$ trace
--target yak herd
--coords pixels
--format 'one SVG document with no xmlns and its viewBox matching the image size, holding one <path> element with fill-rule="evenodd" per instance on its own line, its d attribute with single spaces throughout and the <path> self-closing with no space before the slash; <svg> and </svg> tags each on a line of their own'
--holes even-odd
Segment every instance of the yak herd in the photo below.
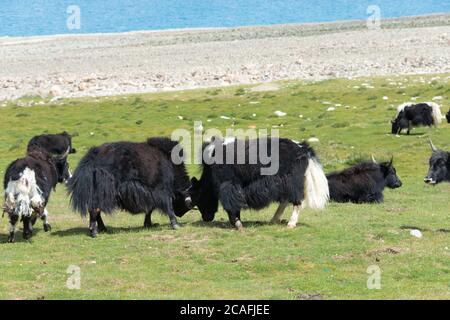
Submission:
<svg viewBox="0 0 450 320">
<path fill-rule="evenodd" d="M 89 215 L 89 232 L 92 237 L 107 230 L 101 215 L 121 209 L 133 214 L 145 213 L 144 228 L 152 227 L 151 215 L 156 210 L 168 215 L 172 229 L 179 229 L 177 219 L 192 209 L 198 209 L 204 221 L 213 221 L 220 203 L 228 215 L 230 223 L 237 229 L 242 229 L 241 211 L 247 209 L 262 209 L 273 203 L 279 204 L 271 222 L 278 223 L 288 205 L 293 204 L 293 210 L 287 227 L 295 228 L 301 208 L 323 209 L 328 201 L 360 203 L 379 203 L 383 201 L 383 190 L 387 187 L 392 189 L 401 187 L 402 183 L 391 160 L 379 163 L 373 158 L 369 161 L 363 161 L 342 171 L 325 174 L 313 148 L 306 143 L 282 138 L 264 138 L 243 140 L 214 138 L 202 145 L 202 173 L 200 178 L 189 179 L 184 163 L 173 162 L 172 151 L 176 148 L 183 156 L 182 147 L 176 142 L 164 137 L 156 137 L 140 143 L 128 142 L 114 142 L 91 148 L 83 157 L 72 175 L 69 168 L 68 156 L 76 152 L 72 145 L 71 135 L 65 132 L 59 134 L 48 134 L 34 137 L 30 140 L 25 157 L 16 160 L 7 167 L 4 179 L 5 200 L 3 210 L 9 216 L 9 231 L 8 242 L 14 242 L 16 225 L 20 218 L 23 223 L 23 239 L 30 239 L 36 219 L 42 219 L 45 232 L 51 230 L 46 207 L 51 193 L 58 183 L 66 183 L 72 208 L 83 216 Z M 406 128 L 408 135 L 414 126 L 437 126 L 443 118 L 438 105 L 434 103 L 407 104 L 399 106 L 396 117 L 392 122 L 392 134 L 398 134 Z M 429 163 L 429 171 L 423 182 L 433 185 L 450 180 L 450 153 L 437 149 L 430 140 L 432 154 Z M 264 145 L 269 155 L 278 152 L 278 169 L 273 174 L 261 174 L 270 165 L 252 148 Z M 233 150 L 234 161 L 220 162 L 210 161 L 218 154 Z M 241 152 L 246 161 L 238 162 Z M 450 124 L 450 110 L 446 117 Z"/>
</svg>

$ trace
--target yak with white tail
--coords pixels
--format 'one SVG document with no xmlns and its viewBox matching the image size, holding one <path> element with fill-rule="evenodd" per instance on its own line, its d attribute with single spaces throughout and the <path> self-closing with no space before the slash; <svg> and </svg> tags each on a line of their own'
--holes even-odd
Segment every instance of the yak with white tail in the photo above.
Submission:
<svg viewBox="0 0 450 320">
<path fill-rule="evenodd" d="M 47 219 L 48 213 L 46 208 L 51 192 L 56 186 L 58 182 L 63 183 L 69 176 L 69 169 L 66 157 L 55 157 L 44 149 L 35 147 L 34 149 L 29 149 L 26 157 L 16 160 L 9 165 L 6 171 L 4 179 L 5 200 L 3 211 L 9 215 L 9 233 L 8 242 L 14 242 L 15 238 L 15 228 L 19 218 L 23 221 L 23 239 L 29 239 L 32 235 L 32 228 L 38 216 L 41 218 L 44 224 L 44 231 L 49 231 L 51 227 Z"/>
<path fill-rule="evenodd" d="M 425 103 L 417 103 L 419 104 L 407 103 L 401 104 L 397 109 L 397 114 L 395 119 L 391 121 L 392 125 L 392 134 L 400 134 L 402 130 L 407 129 L 407 134 L 409 135 L 412 128 L 419 126 L 438 126 L 442 121 L 443 117 L 439 105 L 433 102 L 427 102 Z"/>
<path fill-rule="evenodd" d="M 293 228 L 296 226 L 301 208 L 307 207 L 319 210 L 325 207 L 329 198 L 328 182 L 325 175 L 313 149 L 306 142 L 298 143 L 289 139 L 277 138 L 266 138 L 242 140 L 223 140 L 215 137 L 212 142 L 204 144 L 202 150 L 202 174 L 200 180 L 195 178 L 191 180 L 192 188 L 191 193 L 193 204 L 198 206 L 204 221 L 212 221 L 218 209 L 219 201 L 227 213 L 230 223 L 239 230 L 243 227 L 240 214 L 242 209 L 262 209 L 275 202 L 280 204 L 272 219 L 273 224 L 279 222 L 288 204 L 293 204 L 293 212 L 287 227 Z M 225 161 L 223 155 L 227 156 Z"/>
</svg>

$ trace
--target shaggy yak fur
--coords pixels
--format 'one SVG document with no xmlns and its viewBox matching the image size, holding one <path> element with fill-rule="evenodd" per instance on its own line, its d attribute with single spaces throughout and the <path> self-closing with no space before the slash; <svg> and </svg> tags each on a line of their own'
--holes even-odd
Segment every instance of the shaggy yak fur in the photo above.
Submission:
<svg viewBox="0 0 450 320">
<path fill-rule="evenodd" d="M 253 140 L 235 140 L 230 143 L 217 139 L 203 145 L 202 172 L 200 180 L 192 178 L 192 198 L 194 205 L 198 206 L 204 221 L 212 221 L 218 209 L 219 200 L 228 215 L 230 223 L 238 229 L 242 228 L 240 214 L 242 209 L 261 209 L 275 202 L 281 203 L 271 222 L 278 222 L 289 202 L 294 205 L 294 211 L 288 225 L 295 228 L 301 204 L 316 209 L 324 208 L 328 200 L 328 187 L 325 176 L 313 149 L 307 143 L 298 143 L 288 139 L 277 139 L 279 147 L 279 169 L 273 175 L 261 175 L 261 168 L 267 168 L 271 165 L 262 163 L 260 152 L 253 152 L 249 145 L 267 145 L 267 156 L 271 157 L 274 138 L 266 138 Z M 234 159 L 230 161 L 215 162 L 205 161 L 208 157 L 214 157 L 218 148 L 222 148 L 223 155 L 229 154 L 227 148 L 233 149 Z M 245 162 L 240 164 L 237 160 L 238 154 L 243 152 L 245 156 Z M 257 161 L 249 162 L 249 155 L 257 153 Z M 239 144 L 244 145 L 244 149 L 238 148 Z"/>
<path fill-rule="evenodd" d="M 171 159 L 172 148 L 178 147 L 182 151 L 177 142 L 172 141 L 166 138 L 152 138 L 143 143 L 123 142 L 107 143 L 97 147 L 92 147 L 81 160 L 68 184 L 72 207 L 83 215 L 90 214 L 90 233 L 92 237 L 96 236 L 98 231 L 107 231 L 101 218 L 101 212 L 109 214 L 118 209 L 122 209 L 133 214 L 145 213 L 144 227 L 152 227 L 151 216 L 153 210 L 158 209 L 169 216 L 171 224 L 175 230 L 179 227 L 175 216 L 183 216 L 191 207 L 191 202 L 188 192 L 191 185 L 184 164 L 174 164 Z"/>
<path fill-rule="evenodd" d="M 19 218 L 22 218 L 24 226 L 23 232 L 23 236 L 26 240 L 32 236 L 32 228 L 38 216 L 43 220 L 45 231 L 49 231 L 51 227 L 47 219 L 48 213 L 46 208 L 51 192 L 56 186 L 58 182 L 62 183 L 69 174 L 66 158 L 57 159 L 43 149 L 35 148 L 30 151 L 26 157 L 16 160 L 9 165 L 6 171 L 4 179 L 5 201 L 4 210 L 9 216 L 10 228 L 8 242 L 14 242 L 14 236 L 15 226 Z"/>
<path fill-rule="evenodd" d="M 327 175 L 330 193 L 330 197 L 331 201 L 340 202 L 367 203 L 381 203 L 383 200 L 383 191 L 385 187 L 394 189 L 401 187 L 402 183 L 398 177 L 391 160 L 390 162 L 384 162 L 379 164 L 374 162 L 363 162 L 339 172 L 331 173 Z"/>
</svg>

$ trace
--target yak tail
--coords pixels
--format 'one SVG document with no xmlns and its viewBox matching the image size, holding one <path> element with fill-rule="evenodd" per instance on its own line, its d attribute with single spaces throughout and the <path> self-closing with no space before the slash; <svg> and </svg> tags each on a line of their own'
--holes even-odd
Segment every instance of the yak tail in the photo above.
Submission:
<svg viewBox="0 0 450 320">
<path fill-rule="evenodd" d="M 308 161 L 308 166 L 305 173 L 304 188 L 304 199 L 303 206 L 308 207 L 315 210 L 319 210 L 324 209 L 327 204 L 329 200 L 329 190 L 328 181 L 320 163 L 315 157 L 311 157 Z"/>
<path fill-rule="evenodd" d="M 24 216 L 31 216 L 34 207 L 37 209 L 43 207 L 43 200 L 40 195 L 40 191 L 36 181 L 35 172 L 26 167 L 17 181 L 9 181 L 5 193 L 5 209 L 9 212 L 13 212 L 17 215 Z"/>
<path fill-rule="evenodd" d="M 435 125 L 438 125 L 442 123 L 443 116 L 441 112 L 440 107 L 439 105 L 433 102 L 427 102 L 427 103 L 432 109 L 432 115 L 434 122 Z"/>
<path fill-rule="evenodd" d="M 99 210 L 106 213 L 110 213 L 116 209 L 117 205 L 117 193 L 115 180 L 113 175 L 104 168 L 97 168 L 94 162 L 95 160 L 90 151 L 80 162 L 72 177 L 68 181 L 67 186 L 69 193 L 71 196 L 70 202 L 73 209 L 78 212 L 83 216 L 87 214 L 89 210 Z"/>
</svg>

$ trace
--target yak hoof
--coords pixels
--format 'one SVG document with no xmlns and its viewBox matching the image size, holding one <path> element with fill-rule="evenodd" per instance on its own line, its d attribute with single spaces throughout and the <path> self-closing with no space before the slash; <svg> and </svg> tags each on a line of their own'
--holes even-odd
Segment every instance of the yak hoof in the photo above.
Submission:
<svg viewBox="0 0 450 320">
<path fill-rule="evenodd" d="M 23 239 L 27 240 L 31 238 L 32 234 L 32 232 L 23 232 Z"/>
<path fill-rule="evenodd" d="M 173 224 L 172 227 L 174 230 L 177 230 L 181 228 L 179 224 Z"/>
<path fill-rule="evenodd" d="M 243 230 L 243 225 L 241 221 L 239 220 L 238 219 L 235 223 L 235 228 L 238 230 Z"/>
<path fill-rule="evenodd" d="M 92 238 L 96 238 L 98 233 L 97 230 L 90 230 L 90 237 Z"/>
<path fill-rule="evenodd" d="M 99 227 L 98 230 L 99 233 L 107 233 L 107 231 L 108 231 L 106 227 Z"/>
<path fill-rule="evenodd" d="M 44 227 L 44 231 L 47 232 L 51 231 L 52 228 L 50 224 L 49 223 L 45 223 L 43 227 Z"/>
<path fill-rule="evenodd" d="M 15 241 L 15 239 L 14 234 L 10 234 L 8 237 L 7 242 L 10 243 L 14 243 Z"/>
<path fill-rule="evenodd" d="M 296 224 L 288 223 L 287 228 L 290 229 L 295 229 L 296 228 Z"/>
</svg>

